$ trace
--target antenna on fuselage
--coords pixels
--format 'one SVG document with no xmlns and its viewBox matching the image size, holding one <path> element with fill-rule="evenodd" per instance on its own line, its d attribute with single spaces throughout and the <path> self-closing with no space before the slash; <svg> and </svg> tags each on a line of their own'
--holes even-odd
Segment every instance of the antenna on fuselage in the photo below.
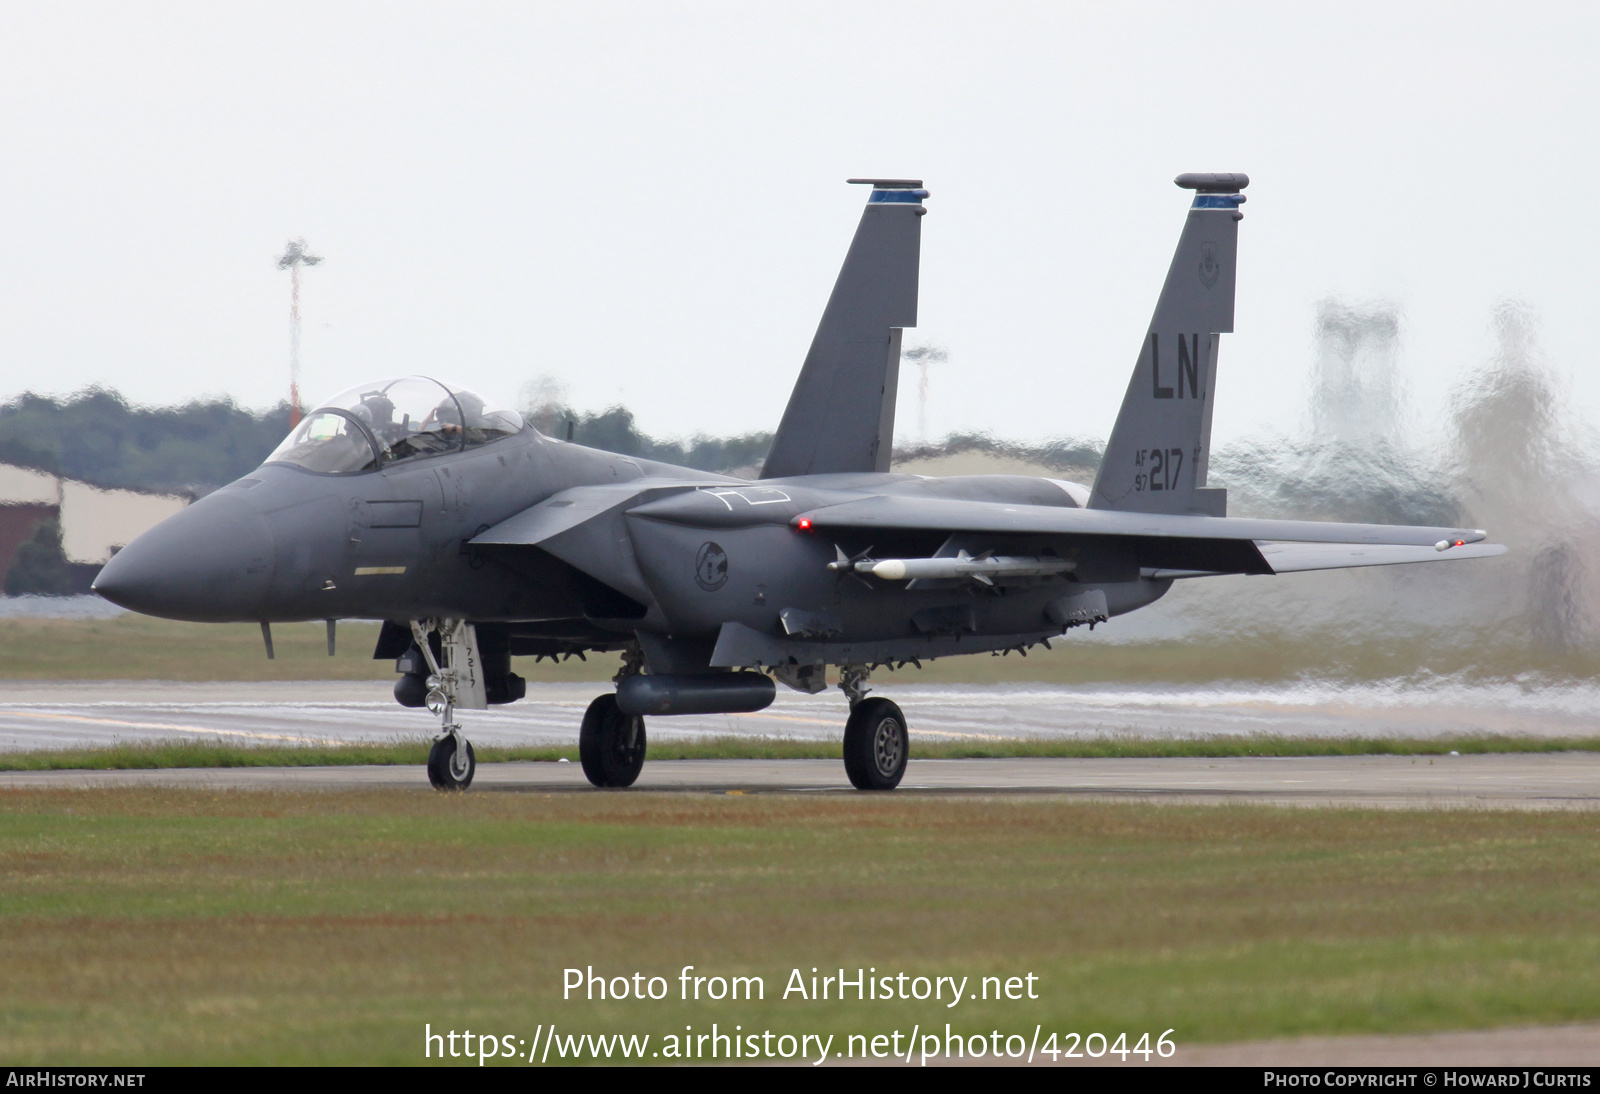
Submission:
<svg viewBox="0 0 1600 1094">
<path fill-rule="evenodd" d="M 285 253 L 277 259 L 278 269 L 289 269 L 291 276 L 290 348 L 290 429 L 299 424 L 302 415 L 299 392 L 300 368 L 300 316 L 299 312 L 300 270 L 302 266 L 314 266 L 323 261 L 322 257 L 308 253 L 305 238 L 288 241 Z"/>
</svg>

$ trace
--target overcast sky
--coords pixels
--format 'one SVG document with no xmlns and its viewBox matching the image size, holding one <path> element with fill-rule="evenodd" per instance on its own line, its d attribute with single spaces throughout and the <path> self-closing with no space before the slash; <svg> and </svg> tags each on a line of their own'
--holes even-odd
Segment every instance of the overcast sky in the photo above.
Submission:
<svg viewBox="0 0 1600 1094">
<path fill-rule="evenodd" d="M 1404 356 L 1420 421 L 1434 420 L 1450 386 L 1491 351 L 1490 307 L 1511 295 L 1538 309 L 1544 346 L 1589 417 L 1600 404 L 1596 184 L 1600 177 L 1600 7 L 1550 4 L 875 4 L 871 3 L 33 4 L 0 1 L 0 239 L 0 397 L 108 383 L 147 403 L 221 392 L 262 407 L 287 393 L 288 277 L 273 262 L 292 235 L 327 257 L 304 281 L 304 384 L 309 400 L 376 376 L 419 370 L 512 402 L 527 381 L 551 375 L 583 409 L 624 401 L 656 435 L 772 429 L 782 409 L 866 196 L 846 176 L 922 177 L 933 194 L 924 223 L 921 327 L 906 337 L 949 349 L 931 379 L 930 430 L 981 429 L 1017 439 L 1109 431 L 1189 200 L 1170 181 L 1181 170 L 1243 170 L 1253 177 L 1241 232 L 1237 333 L 1224 340 L 1215 434 L 1221 440 L 1302 420 L 1315 303 L 1328 296 L 1393 300 L 1405 310 Z M 915 372 L 902 390 L 901 436 L 916 431 Z"/>
</svg>

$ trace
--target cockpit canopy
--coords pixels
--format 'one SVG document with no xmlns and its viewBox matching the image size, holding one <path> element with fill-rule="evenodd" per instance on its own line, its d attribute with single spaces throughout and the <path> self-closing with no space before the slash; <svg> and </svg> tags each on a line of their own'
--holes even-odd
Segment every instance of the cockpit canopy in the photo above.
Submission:
<svg viewBox="0 0 1600 1094">
<path fill-rule="evenodd" d="M 334 474 L 362 472 L 399 461 L 478 446 L 522 431 L 524 420 L 515 411 L 495 405 L 469 389 L 452 388 L 425 376 L 409 376 L 398 379 L 360 385 L 346 390 L 312 411 L 265 461 L 293 464 L 314 472 Z"/>
</svg>

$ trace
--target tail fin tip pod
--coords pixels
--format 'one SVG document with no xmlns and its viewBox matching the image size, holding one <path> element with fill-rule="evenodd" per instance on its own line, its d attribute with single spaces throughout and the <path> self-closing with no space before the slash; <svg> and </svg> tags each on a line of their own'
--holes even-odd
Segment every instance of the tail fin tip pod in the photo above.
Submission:
<svg viewBox="0 0 1600 1094">
<path fill-rule="evenodd" d="M 1174 181 L 1178 187 L 1196 192 L 1091 493 L 1089 508 L 1156 513 L 1226 515 L 1226 491 L 1206 488 L 1220 334 L 1233 331 L 1238 222 L 1249 177 L 1242 173 L 1181 173 Z"/>
<path fill-rule="evenodd" d="M 892 448 L 902 328 L 916 326 L 920 251 L 920 220 L 928 193 L 918 179 L 848 179 L 849 183 L 873 187 L 762 470 L 762 479 L 831 473 L 888 471 Z"/>
</svg>

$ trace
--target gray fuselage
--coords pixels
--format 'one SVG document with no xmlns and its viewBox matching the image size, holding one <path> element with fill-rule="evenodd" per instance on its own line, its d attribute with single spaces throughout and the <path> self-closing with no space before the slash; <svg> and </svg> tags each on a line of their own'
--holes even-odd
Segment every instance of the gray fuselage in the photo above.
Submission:
<svg viewBox="0 0 1600 1094">
<path fill-rule="evenodd" d="M 1065 594 L 1100 589 L 1112 616 L 1146 605 L 1165 593 L 1171 582 L 1143 579 L 1133 552 L 1075 542 L 1058 546 L 1074 560 L 1074 573 L 995 583 L 937 582 L 923 588 L 832 573 L 826 567 L 842 552 L 931 557 L 952 537 L 924 532 L 822 534 L 795 526 L 798 513 L 867 496 L 961 499 L 1077 508 L 1083 487 L 1023 476 L 928 477 L 871 473 L 816 475 L 754 482 L 631 458 L 545 437 L 531 428 L 474 449 L 419 458 L 356 474 L 321 474 L 274 462 L 200 500 L 127 546 L 104 568 L 95 586 L 105 597 L 145 614 L 199 621 L 461 618 L 480 623 L 520 624 L 529 642 L 546 635 L 555 650 L 618 648 L 641 632 L 701 647 L 730 622 L 776 638 L 787 636 L 781 612 L 819 613 L 836 621 L 835 642 L 912 642 L 924 657 L 992 649 L 975 637 L 1059 634 L 1045 607 Z M 476 538 L 572 487 L 614 487 L 617 509 L 579 525 L 592 541 L 567 550 L 566 560 L 542 547 Z M 1031 556 L 1056 550 L 1049 537 L 1023 536 L 1004 543 L 990 536 L 983 549 Z"/>
</svg>

